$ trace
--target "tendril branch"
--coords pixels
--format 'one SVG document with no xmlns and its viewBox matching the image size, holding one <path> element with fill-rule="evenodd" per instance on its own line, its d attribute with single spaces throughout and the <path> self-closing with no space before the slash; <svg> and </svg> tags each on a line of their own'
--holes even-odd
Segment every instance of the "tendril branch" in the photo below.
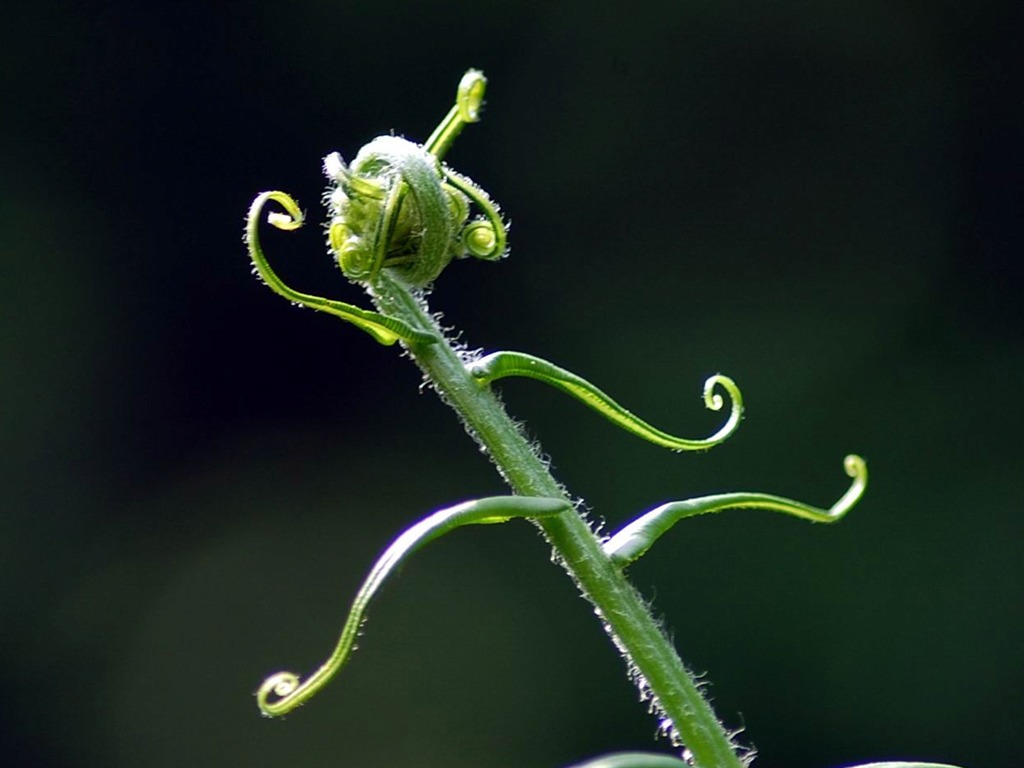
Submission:
<svg viewBox="0 0 1024 768">
<path fill-rule="evenodd" d="M 449 148 L 466 124 L 480 121 L 480 113 L 487 82 L 482 72 L 471 69 L 465 73 L 458 86 L 455 104 L 424 144 L 425 149 L 439 159 L 443 158 Z"/>
<path fill-rule="evenodd" d="M 859 501 L 866 489 L 868 478 L 866 463 L 860 456 L 850 454 L 844 460 L 844 470 L 853 479 L 849 488 L 839 500 L 828 509 L 822 509 L 797 501 L 769 494 L 741 492 L 707 496 L 665 504 L 647 512 L 625 526 L 603 544 L 603 550 L 615 563 L 623 567 L 641 557 L 659 537 L 684 518 L 735 508 L 761 509 L 781 512 L 815 522 L 831 523 L 840 519 Z"/>
<path fill-rule="evenodd" d="M 259 709 L 267 716 L 283 715 L 304 703 L 321 689 L 345 664 L 350 656 L 370 602 L 392 573 L 414 552 L 427 543 L 463 525 L 501 523 L 516 517 L 541 518 L 553 516 L 571 509 L 568 503 L 560 499 L 518 496 L 499 496 L 474 500 L 435 512 L 406 530 L 386 549 L 371 570 L 356 595 L 336 646 L 327 661 L 304 681 L 293 672 L 279 672 L 268 677 L 256 693 Z"/>
<path fill-rule="evenodd" d="M 498 208 L 484 191 L 468 178 L 446 167 L 442 169 L 448 182 L 476 204 L 483 212 L 483 218 L 478 218 L 466 225 L 462 232 L 461 243 L 469 255 L 486 260 L 498 260 L 507 254 L 507 227 L 502 218 Z"/>
<path fill-rule="evenodd" d="M 280 295 L 297 304 L 334 315 L 355 325 L 370 334 L 381 344 L 390 345 L 401 339 L 413 345 L 437 342 L 433 334 L 416 329 L 401 320 L 344 303 L 296 291 L 285 284 L 271 267 L 262 249 L 259 237 L 259 225 L 263 209 L 268 201 L 273 201 L 285 208 L 285 213 L 271 212 L 267 218 L 268 223 L 280 229 L 290 231 L 298 229 L 303 223 L 303 215 L 296 201 L 286 193 L 278 191 L 267 191 L 257 196 L 251 205 L 246 220 L 245 241 L 256 272 L 267 286 Z"/>
<path fill-rule="evenodd" d="M 706 439 L 688 439 L 675 436 L 654 427 L 623 407 L 601 390 L 586 380 L 547 361 L 524 353 L 503 351 L 493 353 L 468 364 L 467 370 L 480 384 L 488 384 L 502 378 L 517 376 L 539 380 L 568 394 L 599 413 L 621 428 L 654 444 L 677 451 L 705 450 L 722 442 L 736 430 L 742 417 L 743 405 L 741 392 L 731 378 L 718 374 L 706 379 L 703 394 L 705 405 L 710 410 L 718 411 L 724 406 L 723 398 L 714 389 L 719 386 L 727 392 L 731 401 L 731 409 L 728 421 L 716 432 Z"/>
</svg>

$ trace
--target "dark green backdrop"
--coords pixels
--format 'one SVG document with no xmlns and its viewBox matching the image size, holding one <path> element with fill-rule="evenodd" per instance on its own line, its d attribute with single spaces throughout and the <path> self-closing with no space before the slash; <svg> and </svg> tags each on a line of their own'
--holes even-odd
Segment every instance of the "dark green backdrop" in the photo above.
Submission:
<svg viewBox="0 0 1024 768">
<path fill-rule="evenodd" d="M 874 758 L 921 757 L 987 768 L 1019 766 L 1024 658 L 1022 203 L 1022 15 L 1018 2 L 302 2 L 211 5 L 11 4 L 0 23 L 0 360 L 0 735 L 5 764 L 21 766 L 556 768 L 604 751 L 650 746 L 656 729 L 593 618 L 528 524 L 467 531 L 436 544 L 410 564 L 373 611 L 360 653 L 334 686 L 283 723 L 259 718 L 251 695 L 266 672 L 311 669 L 331 647 L 352 591 L 378 551 L 417 516 L 458 500 L 502 491 L 498 478 L 402 357 L 335 319 L 292 308 L 252 280 L 240 237 L 243 213 L 256 192 L 277 187 L 295 194 L 318 223 L 322 156 L 391 131 L 422 141 L 448 107 L 461 72 L 475 65 L 491 77 L 485 121 L 464 133 L 448 159 L 490 191 L 512 220 L 513 257 L 499 264 L 457 263 L 441 279 L 432 301 L 472 346 L 529 350 L 582 373 L 664 428 L 695 435 L 717 423 L 699 407 L 700 382 L 716 370 L 732 375 L 747 393 L 747 421 L 731 442 L 703 456 L 680 456 L 640 443 L 537 383 L 509 382 L 504 397 L 552 457 L 558 476 L 610 525 L 667 499 L 731 489 L 765 490 L 828 505 L 846 486 L 841 457 L 855 450 L 869 459 L 873 482 L 864 504 L 836 528 L 747 512 L 687 522 L 632 570 L 690 666 L 707 675 L 719 713 L 761 751 L 762 768 L 826 768 Z M 364 301 L 330 265 L 316 224 L 295 235 L 267 237 L 274 262 L 293 285 L 351 301 Z"/>
</svg>

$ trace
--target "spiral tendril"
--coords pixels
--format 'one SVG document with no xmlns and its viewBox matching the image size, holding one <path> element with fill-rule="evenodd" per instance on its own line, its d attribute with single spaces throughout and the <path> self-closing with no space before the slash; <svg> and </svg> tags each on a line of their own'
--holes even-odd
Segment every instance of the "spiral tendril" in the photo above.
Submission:
<svg viewBox="0 0 1024 768">
<path fill-rule="evenodd" d="M 621 428 L 654 444 L 677 451 L 705 450 L 724 441 L 737 429 L 742 418 L 743 404 L 741 392 L 731 378 L 718 374 L 710 377 L 704 385 L 704 403 L 710 410 L 720 410 L 724 404 L 722 396 L 713 390 L 717 387 L 724 389 L 731 400 L 730 415 L 725 424 L 710 437 L 702 439 L 691 439 L 674 436 L 654 427 L 629 411 L 588 381 L 547 361 L 524 353 L 499 351 L 467 364 L 467 370 L 480 383 L 485 385 L 502 378 L 517 376 L 539 380 L 566 393 L 599 413 Z"/>
<path fill-rule="evenodd" d="M 495 228 L 488 222 L 482 221 L 474 221 L 467 225 L 463 231 L 462 238 L 463 245 L 470 254 L 479 258 L 488 258 L 497 250 L 498 238 Z"/>
<path fill-rule="evenodd" d="M 483 213 L 483 219 L 477 219 L 465 226 L 462 235 L 462 243 L 470 255 L 482 259 L 494 261 L 507 255 L 507 227 L 497 206 L 484 191 L 468 178 L 444 166 L 443 171 L 449 183 L 473 202 Z"/>
<path fill-rule="evenodd" d="M 501 523 L 516 517 L 533 518 L 549 517 L 571 510 L 571 504 L 561 499 L 540 497 L 498 496 L 471 501 L 438 511 L 410 527 L 388 547 L 374 565 L 356 595 L 335 648 L 326 662 L 303 681 L 296 673 L 283 671 L 267 677 L 256 693 L 258 707 L 265 716 L 282 716 L 304 703 L 330 681 L 349 659 L 370 602 L 391 575 L 414 552 L 427 543 L 463 525 Z"/>
<path fill-rule="evenodd" d="M 302 227 L 303 217 L 297 202 L 289 194 L 279 191 L 266 191 L 257 196 L 251 205 L 246 220 L 245 240 L 255 271 L 267 286 L 288 300 L 307 307 L 334 315 L 355 325 L 370 334 L 381 344 L 389 345 L 401 340 L 411 344 L 435 343 L 437 339 L 433 334 L 413 328 L 402 320 L 359 308 L 353 305 L 296 291 L 285 284 L 271 267 L 261 246 L 259 235 L 259 224 L 264 207 L 270 200 L 285 208 L 285 213 L 273 212 L 268 215 L 267 222 L 279 229 L 290 231 Z"/>
<path fill-rule="evenodd" d="M 850 487 L 837 502 L 827 509 L 818 508 L 802 502 L 768 494 L 741 492 L 707 496 L 664 504 L 645 513 L 626 525 L 603 544 L 603 550 L 617 564 L 624 567 L 642 556 L 659 537 L 684 518 L 735 508 L 761 509 L 780 512 L 815 522 L 831 523 L 840 520 L 860 499 L 866 490 L 868 479 L 867 463 L 859 456 L 851 454 L 844 458 L 844 470 L 852 480 Z"/>
</svg>

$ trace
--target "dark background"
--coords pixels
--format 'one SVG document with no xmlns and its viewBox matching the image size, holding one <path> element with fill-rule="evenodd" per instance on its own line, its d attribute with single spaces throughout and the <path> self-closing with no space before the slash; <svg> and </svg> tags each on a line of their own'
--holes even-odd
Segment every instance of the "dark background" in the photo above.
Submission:
<svg viewBox="0 0 1024 768">
<path fill-rule="evenodd" d="M 436 507 L 503 490 L 496 475 L 402 356 L 332 318 L 294 309 L 252 279 L 240 237 L 244 210 L 261 189 L 289 190 L 320 223 L 321 157 L 334 149 L 350 159 L 364 142 L 389 130 L 422 141 L 448 108 L 461 72 L 475 65 L 491 78 L 485 120 L 464 132 L 448 159 L 487 188 L 512 220 L 513 257 L 498 265 L 458 262 L 443 275 L 431 301 L 473 346 L 528 350 L 583 374 L 665 429 L 698 436 L 718 423 L 699 406 L 702 379 L 719 370 L 734 377 L 747 395 L 747 420 L 732 441 L 703 456 L 678 456 L 638 441 L 536 382 L 509 382 L 502 391 L 553 459 L 556 474 L 611 527 L 664 500 L 725 490 L 765 490 L 828 505 L 847 487 L 841 457 L 860 451 L 873 471 L 868 497 L 840 526 L 821 527 L 761 512 L 687 521 L 631 571 L 693 669 L 706 673 L 719 714 L 760 750 L 762 768 L 827 768 L 871 759 L 913 757 L 987 768 L 1019 766 L 1024 667 L 1022 238 L 1022 15 L 1019 2 L 376 2 L 196 5 L 10 4 L 0 24 L 0 313 L 0 688 L 3 763 L 21 766 L 443 766 L 447 768 L 556 768 L 605 751 L 653 747 L 655 729 L 596 622 L 528 524 L 465 530 L 424 550 L 377 603 L 355 661 L 317 700 L 280 723 L 259 718 L 251 693 L 275 669 L 312 670 L 332 647 L 348 601 L 376 553 L 401 529 Z M 366 304 L 326 257 L 318 225 L 293 234 L 266 233 L 272 261 L 297 288 Z"/>
</svg>

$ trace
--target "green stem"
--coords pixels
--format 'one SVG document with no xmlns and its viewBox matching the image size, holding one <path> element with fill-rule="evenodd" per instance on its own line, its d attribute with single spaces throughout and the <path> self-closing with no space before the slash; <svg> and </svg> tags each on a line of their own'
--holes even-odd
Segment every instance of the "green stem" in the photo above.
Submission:
<svg viewBox="0 0 1024 768">
<path fill-rule="evenodd" d="M 572 510 L 536 521 L 568 572 L 595 607 L 613 641 L 624 655 L 640 684 L 649 690 L 700 768 L 743 768 L 728 734 L 639 595 L 621 571 L 603 551 L 601 543 L 579 513 Z M 510 487 L 520 495 L 552 497 L 571 501 L 489 388 L 473 378 L 425 306 L 404 286 L 382 271 L 370 290 L 379 312 L 431 333 L 443 340 L 433 344 L 407 343 L 408 351 L 443 400 L 456 411 L 475 440 L 484 448 Z"/>
</svg>

